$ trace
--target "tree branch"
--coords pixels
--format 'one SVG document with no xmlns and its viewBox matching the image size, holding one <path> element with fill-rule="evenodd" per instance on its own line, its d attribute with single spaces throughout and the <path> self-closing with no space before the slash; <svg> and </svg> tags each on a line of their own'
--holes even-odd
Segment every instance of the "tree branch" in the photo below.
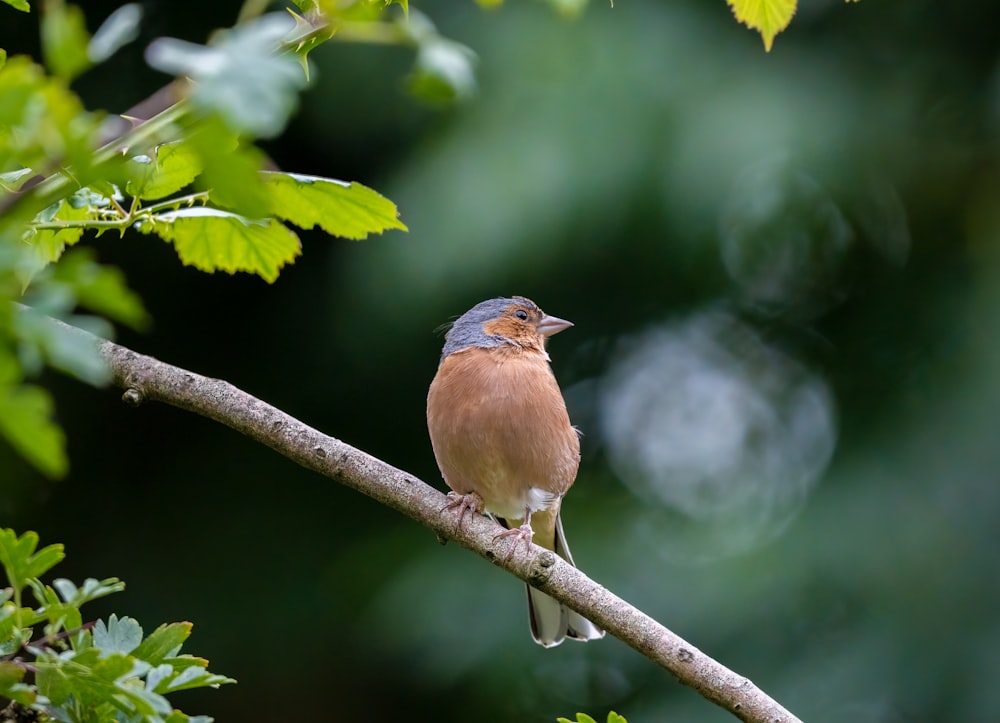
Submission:
<svg viewBox="0 0 1000 723">
<path fill-rule="evenodd" d="M 91 339 L 112 370 L 113 382 L 124 389 L 123 401 L 135 407 L 145 401 L 159 401 L 215 420 L 269 447 L 302 466 L 338 481 L 400 512 L 434 531 L 441 540 L 452 540 L 568 605 L 677 677 L 683 683 L 745 722 L 761 723 L 802 723 L 797 718 L 746 678 L 730 670 L 549 551 L 533 544 L 528 552 L 517 540 L 494 540 L 500 528 L 487 517 L 473 516 L 459 530 L 454 514 L 441 512 L 447 503 L 444 495 L 415 477 L 341 441 L 328 436 L 222 380 L 210 378 L 167 364 L 58 321 L 54 322 L 68 333 Z M 509 545 L 517 546 L 508 560 Z"/>
</svg>

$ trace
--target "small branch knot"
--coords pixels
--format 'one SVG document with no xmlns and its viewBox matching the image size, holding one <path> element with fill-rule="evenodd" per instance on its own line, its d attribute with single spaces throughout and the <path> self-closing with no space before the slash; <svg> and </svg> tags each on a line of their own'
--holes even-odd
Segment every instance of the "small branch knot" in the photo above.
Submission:
<svg viewBox="0 0 1000 723">
<path fill-rule="evenodd" d="M 680 648 L 677 653 L 677 657 L 681 662 L 685 663 L 689 663 L 693 662 L 695 656 L 691 651 L 685 648 Z"/>
<path fill-rule="evenodd" d="M 144 397 L 142 393 L 138 388 L 130 387 L 122 394 L 122 402 L 131 407 L 138 407 L 144 402 Z"/>
<path fill-rule="evenodd" d="M 537 585 L 547 582 L 549 578 L 550 569 L 556 562 L 556 557 L 554 553 L 547 550 L 538 556 L 533 564 L 529 573 L 531 583 Z"/>
</svg>

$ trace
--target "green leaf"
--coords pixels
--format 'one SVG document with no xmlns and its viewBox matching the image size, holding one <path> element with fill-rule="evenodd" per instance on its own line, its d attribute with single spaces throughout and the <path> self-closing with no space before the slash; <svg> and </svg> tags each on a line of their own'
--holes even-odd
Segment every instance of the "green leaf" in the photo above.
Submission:
<svg viewBox="0 0 1000 723">
<path fill-rule="evenodd" d="M 16 9 L 25 12 L 30 12 L 30 6 L 27 0 L 3 0 L 3 2 Z"/>
<path fill-rule="evenodd" d="M 79 607 L 85 603 L 124 590 L 126 585 L 117 578 L 112 577 L 99 581 L 93 578 L 87 578 L 80 589 L 68 579 L 60 578 L 54 579 L 52 585 L 64 602 Z"/>
<path fill-rule="evenodd" d="M 127 287 L 123 274 L 119 269 L 96 263 L 93 249 L 77 249 L 68 254 L 55 266 L 52 276 L 53 281 L 66 284 L 72 291 L 80 305 L 92 311 L 136 329 L 142 329 L 148 326 L 150 319 L 142 304 L 141 298 Z"/>
<path fill-rule="evenodd" d="M 607 723 L 628 723 L 625 717 L 620 715 L 613 711 L 610 711 L 608 714 Z"/>
<path fill-rule="evenodd" d="M 321 24 L 315 23 L 296 13 L 289 8 L 288 11 L 295 23 L 294 29 L 289 35 L 288 44 L 294 48 L 296 59 L 301 68 L 307 83 L 310 79 L 310 69 L 308 58 L 310 52 L 330 40 L 336 32 L 337 22 L 328 22 Z M 319 9 L 319 12 L 306 10 L 310 17 L 319 19 L 332 17 Z"/>
<path fill-rule="evenodd" d="M 2 48 L 0 48 L 0 69 L 2 69 L 6 62 L 7 55 L 6 51 Z"/>
<path fill-rule="evenodd" d="M 9 172 L 0 174 L 0 188 L 9 192 L 15 192 L 19 190 L 23 183 L 35 175 L 33 170 L 29 168 L 24 168 Z"/>
<path fill-rule="evenodd" d="M 156 215 L 151 221 L 142 222 L 137 228 L 144 233 L 154 233 L 173 244 L 183 264 L 208 272 L 223 271 L 233 273 L 242 271 L 256 274 L 270 283 L 277 279 L 280 268 L 299 255 L 301 248 L 298 237 L 283 225 L 270 219 L 255 220 L 217 209 L 207 208 L 188 208 Z"/>
<path fill-rule="evenodd" d="M 293 20 L 285 14 L 272 13 L 219 34 L 212 46 L 202 46 L 171 38 L 159 38 L 148 47 L 146 57 L 150 65 L 164 72 L 191 77 L 194 81 L 191 97 L 193 103 L 206 113 L 219 113 L 232 128 L 256 137 L 272 137 L 280 133 L 297 104 L 297 92 L 307 82 L 294 57 L 278 54 L 281 42 L 295 26 Z"/>
<path fill-rule="evenodd" d="M 42 25 L 41 29 L 42 49 L 46 64 L 56 76 L 69 80 L 77 76 L 91 65 L 87 51 L 90 39 L 83 14 L 80 8 L 74 5 L 67 5 L 61 0 L 49 0 L 43 4 Z"/>
<path fill-rule="evenodd" d="M 763 40 L 766 52 L 770 51 L 773 43 L 774 37 L 788 26 L 796 10 L 797 0 L 727 0 L 737 20 L 751 28 L 760 32 Z"/>
<path fill-rule="evenodd" d="M 65 435 L 53 419 L 53 402 L 48 392 L 40 387 L 29 385 L 5 385 L 0 382 L 0 434 L 30 463 L 48 477 L 59 478 L 65 475 L 69 466 L 65 448 Z"/>
<path fill-rule="evenodd" d="M 235 133 L 219 118 L 211 117 L 203 120 L 188 139 L 197 156 L 203 170 L 197 185 L 210 191 L 214 202 L 234 212 L 250 217 L 263 216 L 263 210 L 269 207 L 270 200 L 259 173 L 264 163 L 263 154 L 251 145 L 241 145 Z"/>
<path fill-rule="evenodd" d="M 19 342 L 22 367 L 35 372 L 46 362 L 52 366 L 94 386 L 101 386 L 110 380 L 110 371 L 107 364 L 90 339 L 71 333 L 51 322 L 50 316 L 62 316 L 67 323 L 93 328 L 107 325 L 106 321 L 93 317 L 65 315 L 64 309 L 77 303 L 73 290 L 63 283 L 48 283 L 44 285 L 45 294 L 31 294 L 24 299 L 33 306 L 19 311 L 14 318 L 14 329 Z M 106 334 L 111 329 L 103 329 Z"/>
<path fill-rule="evenodd" d="M 178 710 L 174 710 L 164 719 L 164 723 L 213 723 L 213 719 L 208 716 L 204 716 L 200 715 L 196 716 L 189 716 Z"/>
<path fill-rule="evenodd" d="M 58 544 L 49 545 L 35 552 L 40 538 L 36 532 L 29 531 L 18 537 L 14 529 L 0 529 L 0 563 L 4 568 L 11 586 L 16 590 L 23 589 L 30 578 L 37 578 L 64 559 L 63 545 Z"/>
<path fill-rule="evenodd" d="M 189 637 L 193 626 L 190 622 L 182 622 L 161 625 L 143 641 L 133 652 L 134 656 L 153 665 L 160 665 L 166 658 L 176 655 L 184 641 Z"/>
<path fill-rule="evenodd" d="M 6 692 L 13 686 L 21 682 L 25 673 L 25 669 L 19 665 L 8 661 L 0 661 L 0 697 L 6 697 Z"/>
<path fill-rule="evenodd" d="M 93 149 L 97 139 L 99 117 L 86 112 L 80 100 L 68 89 L 64 80 L 47 76 L 43 68 L 35 64 L 26 55 L 9 58 L 0 75 L 0 98 L 5 99 L 0 105 L 0 146 L 10 150 L 11 156 L 3 159 L 3 168 L 47 168 L 58 157 L 60 167 L 73 167 L 74 180 L 85 186 L 93 171 Z"/>
<path fill-rule="evenodd" d="M 380 233 L 387 229 L 408 230 L 398 219 L 398 211 L 395 204 L 371 189 L 359 184 L 312 176 L 275 172 L 261 172 L 272 200 L 271 210 L 274 215 L 304 229 L 310 229 L 318 225 L 329 234 L 351 239 L 362 239 L 371 233 Z"/>
<path fill-rule="evenodd" d="M 177 192 L 191 184 L 202 171 L 202 163 L 196 151 L 188 144 L 181 142 L 172 142 L 157 146 L 152 157 L 144 155 L 130 158 L 126 166 L 129 178 L 125 188 L 127 194 L 145 200 L 153 200 L 163 198 Z"/>
<path fill-rule="evenodd" d="M 0 661 L 0 698 L 7 698 L 23 705 L 33 705 L 37 697 L 32 687 L 21 683 L 26 671 L 21 665 L 8 661 Z"/>
<path fill-rule="evenodd" d="M 139 33 L 139 26 L 143 15 L 142 6 L 137 3 L 129 3 L 118 8 L 105 20 L 95 33 L 88 46 L 88 56 L 90 61 L 95 64 L 103 62 L 109 58 L 120 48 L 136 39 Z"/>
<path fill-rule="evenodd" d="M 171 673 L 167 675 L 165 666 L 160 666 L 156 669 L 164 674 L 156 680 L 154 685 L 150 682 L 150 687 L 156 692 L 162 694 L 183 690 L 204 687 L 216 687 L 222 684 L 236 683 L 234 679 L 225 676 L 212 673 L 200 665 L 193 665 L 178 671 L 171 669 Z"/>
<path fill-rule="evenodd" d="M 44 585 L 36 579 L 32 579 L 29 583 L 41 607 L 35 612 L 39 617 L 47 621 L 45 628 L 45 635 L 54 636 L 65 630 L 78 630 L 82 624 L 82 617 L 78 607 L 69 604 L 60 602 L 55 592 L 51 587 Z"/>
<path fill-rule="evenodd" d="M 60 258 L 68 246 L 74 245 L 82 238 L 85 228 L 75 227 L 48 229 L 38 229 L 30 227 L 24 238 L 31 249 L 31 254 L 26 257 L 18 271 L 23 286 L 27 286 L 39 271 Z M 89 195 L 78 196 L 79 191 L 71 197 L 59 201 L 40 212 L 34 219 L 33 223 L 56 224 L 60 222 L 73 221 L 95 220 L 99 218 L 99 210 L 102 206 L 85 202 Z M 106 201 L 105 206 L 111 203 L 102 197 Z"/>
<path fill-rule="evenodd" d="M 47 659 L 36 661 L 36 684 L 38 692 L 49 700 L 51 704 L 58 706 L 62 705 L 72 693 L 72 688 L 70 684 L 68 666 L 64 666 L 58 662 L 54 662 Z"/>
<path fill-rule="evenodd" d="M 409 78 L 409 87 L 412 94 L 424 100 L 439 103 L 450 103 L 468 99 L 475 93 L 477 86 L 474 72 L 474 68 L 477 57 L 473 51 L 466 46 L 439 36 L 435 36 L 420 43 L 416 58 L 414 69 Z"/>
<path fill-rule="evenodd" d="M 109 617 L 107 624 L 99 619 L 93 629 L 93 643 L 95 647 L 100 649 L 102 657 L 115 653 L 129 654 L 139 646 L 142 641 L 143 632 L 141 627 L 137 621 L 129 617 L 118 619 L 117 615 L 113 614 Z"/>
</svg>

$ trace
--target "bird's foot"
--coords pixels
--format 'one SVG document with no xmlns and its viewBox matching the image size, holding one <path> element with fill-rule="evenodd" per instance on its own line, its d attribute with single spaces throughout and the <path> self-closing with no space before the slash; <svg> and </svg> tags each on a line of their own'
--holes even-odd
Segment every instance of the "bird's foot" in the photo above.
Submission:
<svg viewBox="0 0 1000 723">
<path fill-rule="evenodd" d="M 474 492 L 463 495 L 453 491 L 447 494 L 448 502 L 440 511 L 458 509 L 458 519 L 456 525 L 456 529 L 461 529 L 466 515 L 471 510 L 473 513 L 478 514 L 483 512 L 485 505 L 481 496 Z"/>
<path fill-rule="evenodd" d="M 512 557 L 519 541 L 523 541 L 526 551 L 530 549 L 534 532 L 528 520 L 519 527 L 509 529 L 497 534 L 494 538 L 494 541 L 503 538 L 514 537 L 505 558 L 508 562 Z"/>
</svg>

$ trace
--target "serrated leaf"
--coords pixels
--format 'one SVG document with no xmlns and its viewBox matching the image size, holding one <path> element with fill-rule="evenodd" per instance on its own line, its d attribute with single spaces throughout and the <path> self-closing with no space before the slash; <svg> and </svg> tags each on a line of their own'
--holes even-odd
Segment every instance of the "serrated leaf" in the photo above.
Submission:
<svg viewBox="0 0 1000 723">
<path fill-rule="evenodd" d="M 323 25 L 317 25 L 288 8 L 285 8 L 296 24 L 290 33 L 287 41 L 289 45 L 294 48 L 296 59 L 302 69 L 306 81 L 310 81 L 310 68 L 308 60 L 308 56 L 311 51 L 330 40 L 336 32 L 337 22 L 327 22 Z M 324 17 L 331 18 L 320 10 L 319 14 L 314 11 L 309 13 L 311 17 L 320 18 Z"/>
<path fill-rule="evenodd" d="M 360 184 L 298 174 L 274 172 L 261 172 L 272 199 L 271 211 L 276 216 L 305 229 L 319 226 L 329 234 L 351 239 L 362 239 L 372 233 L 380 233 L 388 229 L 408 230 L 399 220 L 397 206 L 373 190 Z"/>
<path fill-rule="evenodd" d="M 164 693 L 202 687 L 216 687 L 221 684 L 236 683 L 234 679 L 212 673 L 199 666 L 192 666 L 182 670 L 173 677 L 161 681 L 155 692 Z"/>
<path fill-rule="evenodd" d="M 36 578 L 29 582 L 39 606 L 36 610 L 32 611 L 33 617 L 38 619 L 23 620 L 21 624 L 33 624 L 43 619 L 47 621 L 44 630 L 45 637 L 53 637 L 59 635 L 64 631 L 72 631 L 73 648 L 79 651 L 89 646 L 89 632 L 82 629 L 82 615 L 79 609 L 79 605 L 72 602 L 62 602 L 52 587 L 43 585 Z"/>
<path fill-rule="evenodd" d="M 54 636 L 65 630 L 75 630 L 80 628 L 82 624 L 82 615 L 77 607 L 65 603 L 53 602 L 44 605 L 39 611 L 46 618 L 45 635 Z"/>
<path fill-rule="evenodd" d="M 168 657 L 175 655 L 185 641 L 191 634 L 192 626 L 191 622 L 180 622 L 161 625 L 147 637 L 141 643 L 133 652 L 134 656 L 153 665 L 159 665 Z"/>
<path fill-rule="evenodd" d="M 53 419 L 53 402 L 48 392 L 40 387 L 29 385 L 0 385 L 0 434 L 30 463 L 47 476 L 53 478 L 63 477 L 68 470 L 68 460 L 65 448 L 65 435 Z"/>
<path fill-rule="evenodd" d="M 208 660 L 200 657 L 186 654 L 173 657 L 168 657 L 163 659 L 163 663 L 170 665 L 176 670 L 182 670 L 193 665 L 204 668 L 208 667 Z"/>
<path fill-rule="evenodd" d="M 17 589 L 22 589 L 30 579 L 39 577 L 61 561 L 65 556 L 62 544 L 49 545 L 35 552 L 39 541 L 38 533 L 29 531 L 18 537 L 13 529 L 0 529 L 0 563 L 4 568 L 11 586 Z"/>
<path fill-rule="evenodd" d="M 197 153 L 190 145 L 182 142 L 172 142 L 157 146 L 152 156 L 143 156 L 130 159 L 126 165 L 129 176 L 125 189 L 128 194 L 144 200 L 154 200 L 166 197 L 190 185 L 202 171 L 202 165 Z"/>
<path fill-rule="evenodd" d="M 146 61 L 154 67 L 168 73 L 189 76 L 195 81 L 191 96 L 192 102 L 207 113 L 219 113 L 232 128 L 256 137 L 270 138 L 280 133 L 297 103 L 297 93 L 306 81 L 294 58 L 277 53 L 281 42 L 294 27 L 294 22 L 286 14 L 272 13 L 219 34 L 212 46 L 202 46 L 171 38 L 158 38 L 147 48 Z"/>
<path fill-rule="evenodd" d="M 17 272 L 25 288 L 39 271 L 60 258 L 68 246 L 75 245 L 82 237 L 85 229 L 81 227 L 73 227 L 57 229 L 34 229 L 30 228 L 24 239 L 31 249 L 30 255 L 26 258 Z M 80 221 L 98 219 L 98 207 L 89 205 L 83 198 L 75 195 L 51 205 L 38 214 L 33 223 L 56 223 L 62 221 Z"/>
<path fill-rule="evenodd" d="M 120 710 L 142 716 L 145 721 L 157 720 L 156 716 L 168 713 L 171 708 L 165 699 L 144 688 L 139 678 L 148 672 L 150 666 L 118 651 L 101 657 L 99 649 L 92 648 L 76 653 L 64 653 L 58 656 L 40 650 L 36 661 L 38 690 L 58 707 L 72 696 L 74 705 L 85 710 L 106 709 L 111 705 Z M 107 714 L 73 720 L 114 720 L 113 711 L 107 709 Z"/>
<path fill-rule="evenodd" d="M 162 696 L 155 693 L 147 686 L 141 684 L 136 680 L 125 680 L 115 683 L 118 693 L 115 697 L 117 701 L 124 701 L 134 714 L 141 716 L 140 720 L 154 722 L 162 721 L 162 716 L 171 712 L 171 704 Z"/>
<path fill-rule="evenodd" d="M 607 723 L 628 723 L 625 717 L 620 715 L 613 711 L 610 711 L 608 714 Z"/>
<path fill-rule="evenodd" d="M 100 581 L 93 578 L 87 578 L 84 582 L 83 586 L 79 588 L 68 579 L 58 578 L 53 581 L 52 585 L 64 602 L 72 604 L 78 607 L 93 600 L 124 590 L 125 586 L 118 578 L 108 578 Z"/>
<path fill-rule="evenodd" d="M 129 654 L 139 646 L 142 641 L 142 629 L 137 621 L 129 617 L 119 618 L 113 613 L 106 624 L 99 619 L 92 630 L 94 646 L 101 650 L 101 656 L 105 657 L 113 653 Z"/>
<path fill-rule="evenodd" d="M 281 267 L 299 255 L 301 247 L 298 237 L 286 227 L 271 219 L 253 220 L 225 211 L 209 208 L 189 208 L 157 215 L 152 222 L 147 221 L 139 225 L 139 230 L 145 233 L 154 233 L 173 244 L 182 262 L 204 271 L 247 272 L 258 275 L 270 283 L 277 279 Z"/>
<path fill-rule="evenodd" d="M 42 49 L 46 64 L 56 76 L 69 80 L 75 77 L 90 66 L 87 50 L 90 39 L 82 10 L 74 5 L 67 5 L 61 0 L 51 0 L 43 4 L 43 12 L 41 29 Z"/>
<path fill-rule="evenodd" d="M 139 33 L 139 26 L 143 15 L 142 6 L 137 3 L 129 3 L 118 8 L 110 14 L 94 34 L 88 45 L 88 56 L 90 61 L 96 64 L 104 61 L 111 57 L 117 50 L 136 39 Z"/>
<path fill-rule="evenodd" d="M 763 40 L 766 52 L 770 51 L 775 36 L 787 27 L 795 12 L 797 4 L 796 0 L 727 0 L 737 20 L 760 33 Z"/>
</svg>

